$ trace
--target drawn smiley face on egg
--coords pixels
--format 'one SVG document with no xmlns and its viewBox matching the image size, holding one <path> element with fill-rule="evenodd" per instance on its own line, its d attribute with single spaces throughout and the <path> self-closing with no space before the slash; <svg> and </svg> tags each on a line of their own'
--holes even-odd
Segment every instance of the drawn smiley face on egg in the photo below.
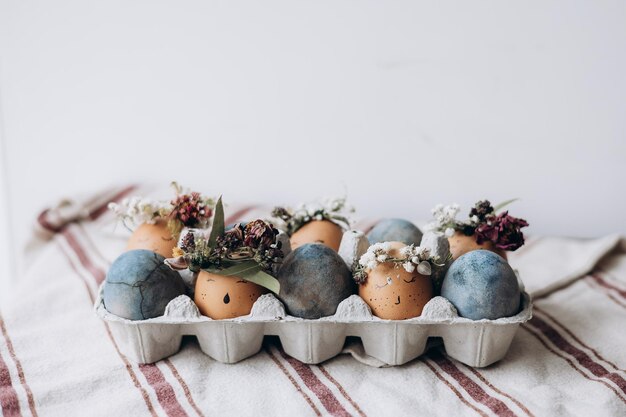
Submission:
<svg viewBox="0 0 626 417">
<path fill-rule="evenodd" d="M 213 319 L 226 319 L 249 315 L 253 305 L 260 296 L 269 291 L 258 285 L 234 276 L 224 276 L 207 272 L 203 270 L 199 274 L 196 283 L 194 301 L 202 314 Z"/>
<path fill-rule="evenodd" d="M 320 243 L 329 247 L 335 251 L 339 250 L 340 245 L 343 235 L 343 231 L 340 226 L 328 220 L 313 220 L 300 227 L 297 231 L 293 233 L 290 239 L 291 248 L 293 250 L 307 243 Z"/>
<path fill-rule="evenodd" d="M 430 277 L 422 275 L 417 272 L 408 273 L 400 264 L 383 263 L 371 270 L 367 270 L 367 280 L 359 286 L 359 295 L 370 307 L 374 315 L 382 319 L 401 320 L 420 316 L 424 306 L 433 296 L 433 287 Z M 399 250 L 406 245 L 399 242 L 392 242 L 392 249 L 389 254 L 393 257 L 400 257 Z"/>
</svg>

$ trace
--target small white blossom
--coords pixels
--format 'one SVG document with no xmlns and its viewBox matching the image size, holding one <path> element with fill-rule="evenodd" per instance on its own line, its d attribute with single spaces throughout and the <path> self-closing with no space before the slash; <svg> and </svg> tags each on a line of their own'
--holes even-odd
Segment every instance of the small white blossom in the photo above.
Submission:
<svg viewBox="0 0 626 417">
<path fill-rule="evenodd" d="M 388 255 L 383 253 L 384 254 L 379 254 L 376 258 L 377 261 L 381 263 L 386 261 L 388 257 Z"/>
<path fill-rule="evenodd" d="M 404 257 L 408 257 L 411 253 L 412 252 L 412 248 L 410 244 L 409 246 L 405 246 L 400 249 L 399 251 L 400 255 Z"/>
<path fill-rule="evenodd" d="M 455 230 L 453 228 L 449 227 L 445 229 L 444 235 L 449 238 L 450 237 L 451 237 L 455 234 Z"/>
<path fill-rule="evenodd" d="M 404 264 L 403 262 L 403 267 L 407 272 L 411 273 L 415 271 L 415 264 L 411 262 L 405 262 Z"/>
</svg>

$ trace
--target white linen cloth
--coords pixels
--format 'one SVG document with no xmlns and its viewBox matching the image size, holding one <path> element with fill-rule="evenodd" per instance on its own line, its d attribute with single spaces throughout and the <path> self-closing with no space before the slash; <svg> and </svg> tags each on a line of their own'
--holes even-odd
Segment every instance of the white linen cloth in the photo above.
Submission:
<svg viewBox="0 0 626 417">
<path fill-rule="evenodd" d="M 535 303 L 534 318 L 520 328 L 505 359 L 485 369 L 474 369 L 449 358 L 438 348 L 403 366 L 380 368 L 364 365 L 350 355 L 340 355 L 320 365 L 305 365 L 285 355 L 277 341 L 269 339 L 260 353 L 235 365 L 220 364 L 203 354 L 194 340 L 185 340 L 180 352 L 153 365 L 134 365 L 120 352 L 108 326 L 94 315 L 92 301 L 109 265 L 124 248 L 125 238 L 122 228 L 114 229 L 112 216 L 103 208 L 105 203 L 133 192 L 144 196 L 144 192 L 129 188 L 103 191 L 96 196 L 47 210 L 38 218 L 38 227 L 24 257 L 28 268 L 10 302 L 0 313 L 0 416 L 267 416 L 345 415 L 376 416 L 420 415 L 541 416 L 626 416 L 626 244 L 617 236 L 587 241 L 532 237 L 525 247 L 510 255 L 510 263 L 518 269 Z M 228 221 L 262 215 L 263 211 L 249 206 L 226 207 Z M 350 346 L 348 352 L 359 357 L 358 347 Z"/>
</svg>

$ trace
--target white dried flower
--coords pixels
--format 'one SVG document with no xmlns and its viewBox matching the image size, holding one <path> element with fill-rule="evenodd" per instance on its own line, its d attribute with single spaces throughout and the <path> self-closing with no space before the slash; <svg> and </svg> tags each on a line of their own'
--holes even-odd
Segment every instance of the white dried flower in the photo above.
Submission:
<svg viewBox="0 0 626 417">
<path fill-rule="evenodd" d="M 404 257 L 408 257 L 411 254 L 412 250 L 411 246 L 409 245 L 410 246 L 405 246 L 400 249 L 399 251 L 400 255 Z"/>
<path fill-rule="evenodd" d="M 453 228 L 449 227 L 447 228 L 446 228 L 444 233 L 445 237 L 451 237 L 455 234 L 455 230 Z"/>
<path fill-rule="evenodd" d="M 377 261 L 381 263 L 385 262 L 387 260 L 388 256 L 388 255 L 384 253 L 380 253 L 376 258 Z"/>
<path fill-rule="evenodd" d="M 410 262 L 405 262 L 404 264 L 403 262 L 403 267 L 406 271 L 410 273 L 414 272 L 416 267 L 414 263 Z"/>
</svg>

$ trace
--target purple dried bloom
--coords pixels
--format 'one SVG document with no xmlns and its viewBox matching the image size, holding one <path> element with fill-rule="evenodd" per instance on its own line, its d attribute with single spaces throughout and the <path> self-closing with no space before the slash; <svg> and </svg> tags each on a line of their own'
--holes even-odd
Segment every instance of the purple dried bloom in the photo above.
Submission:
<svg viewBox="0 0 626 417">
<path fill-rule="evenodd" d="M 229 250 L 233 250 L 239 248 L 243 245 L 244 237 L 244 229 L 242 225 L 238 222 L 233 228 L 227 231 L 221 236 L 217 240 L 218 246 Z"/>
<path fill-rule="evenodd" d="M 524 244 L 524 237 L 521 228 L 529 225 L 524 219 L 516 218 L 508 215 L 508 210 L 496 216 L 489 216 L 484 223 L 479 225 L 476 229 L 476 240 L 479 245 L 487 241 L 493 242 L 496 248 L 509 251 L 514 251 Z"/>
<path fill-rule="evenodd" d="M 171 201 L 173 208 L 170 214 L 170 218 L 179 220 L 185 227 L 195 227 L 206 220 L 210 218 L 212 214 L 212 210 L 204 204 L 200 193 L 196 192 L 191 192 L 193 193 L 180 195 Z"/>
<path fill-rule="evenodd" d="M 190 253 L 188 252 L 193 252 L 195 249 L 195 237 L 193 232 L 187 232 L 181 241 L 180 248 L 185 252 Z"/>
<path fill-rule="evenodd" d="M 273 225 L 262 220 L 258 219 L 247 224 L 244 231 L 244 244 L 249 247 L 253 248 L 268 247 L 274 243 L 276 239 L 276 235 L 278 234 L 278 230 L 273 227 Z"/>
</svg>

